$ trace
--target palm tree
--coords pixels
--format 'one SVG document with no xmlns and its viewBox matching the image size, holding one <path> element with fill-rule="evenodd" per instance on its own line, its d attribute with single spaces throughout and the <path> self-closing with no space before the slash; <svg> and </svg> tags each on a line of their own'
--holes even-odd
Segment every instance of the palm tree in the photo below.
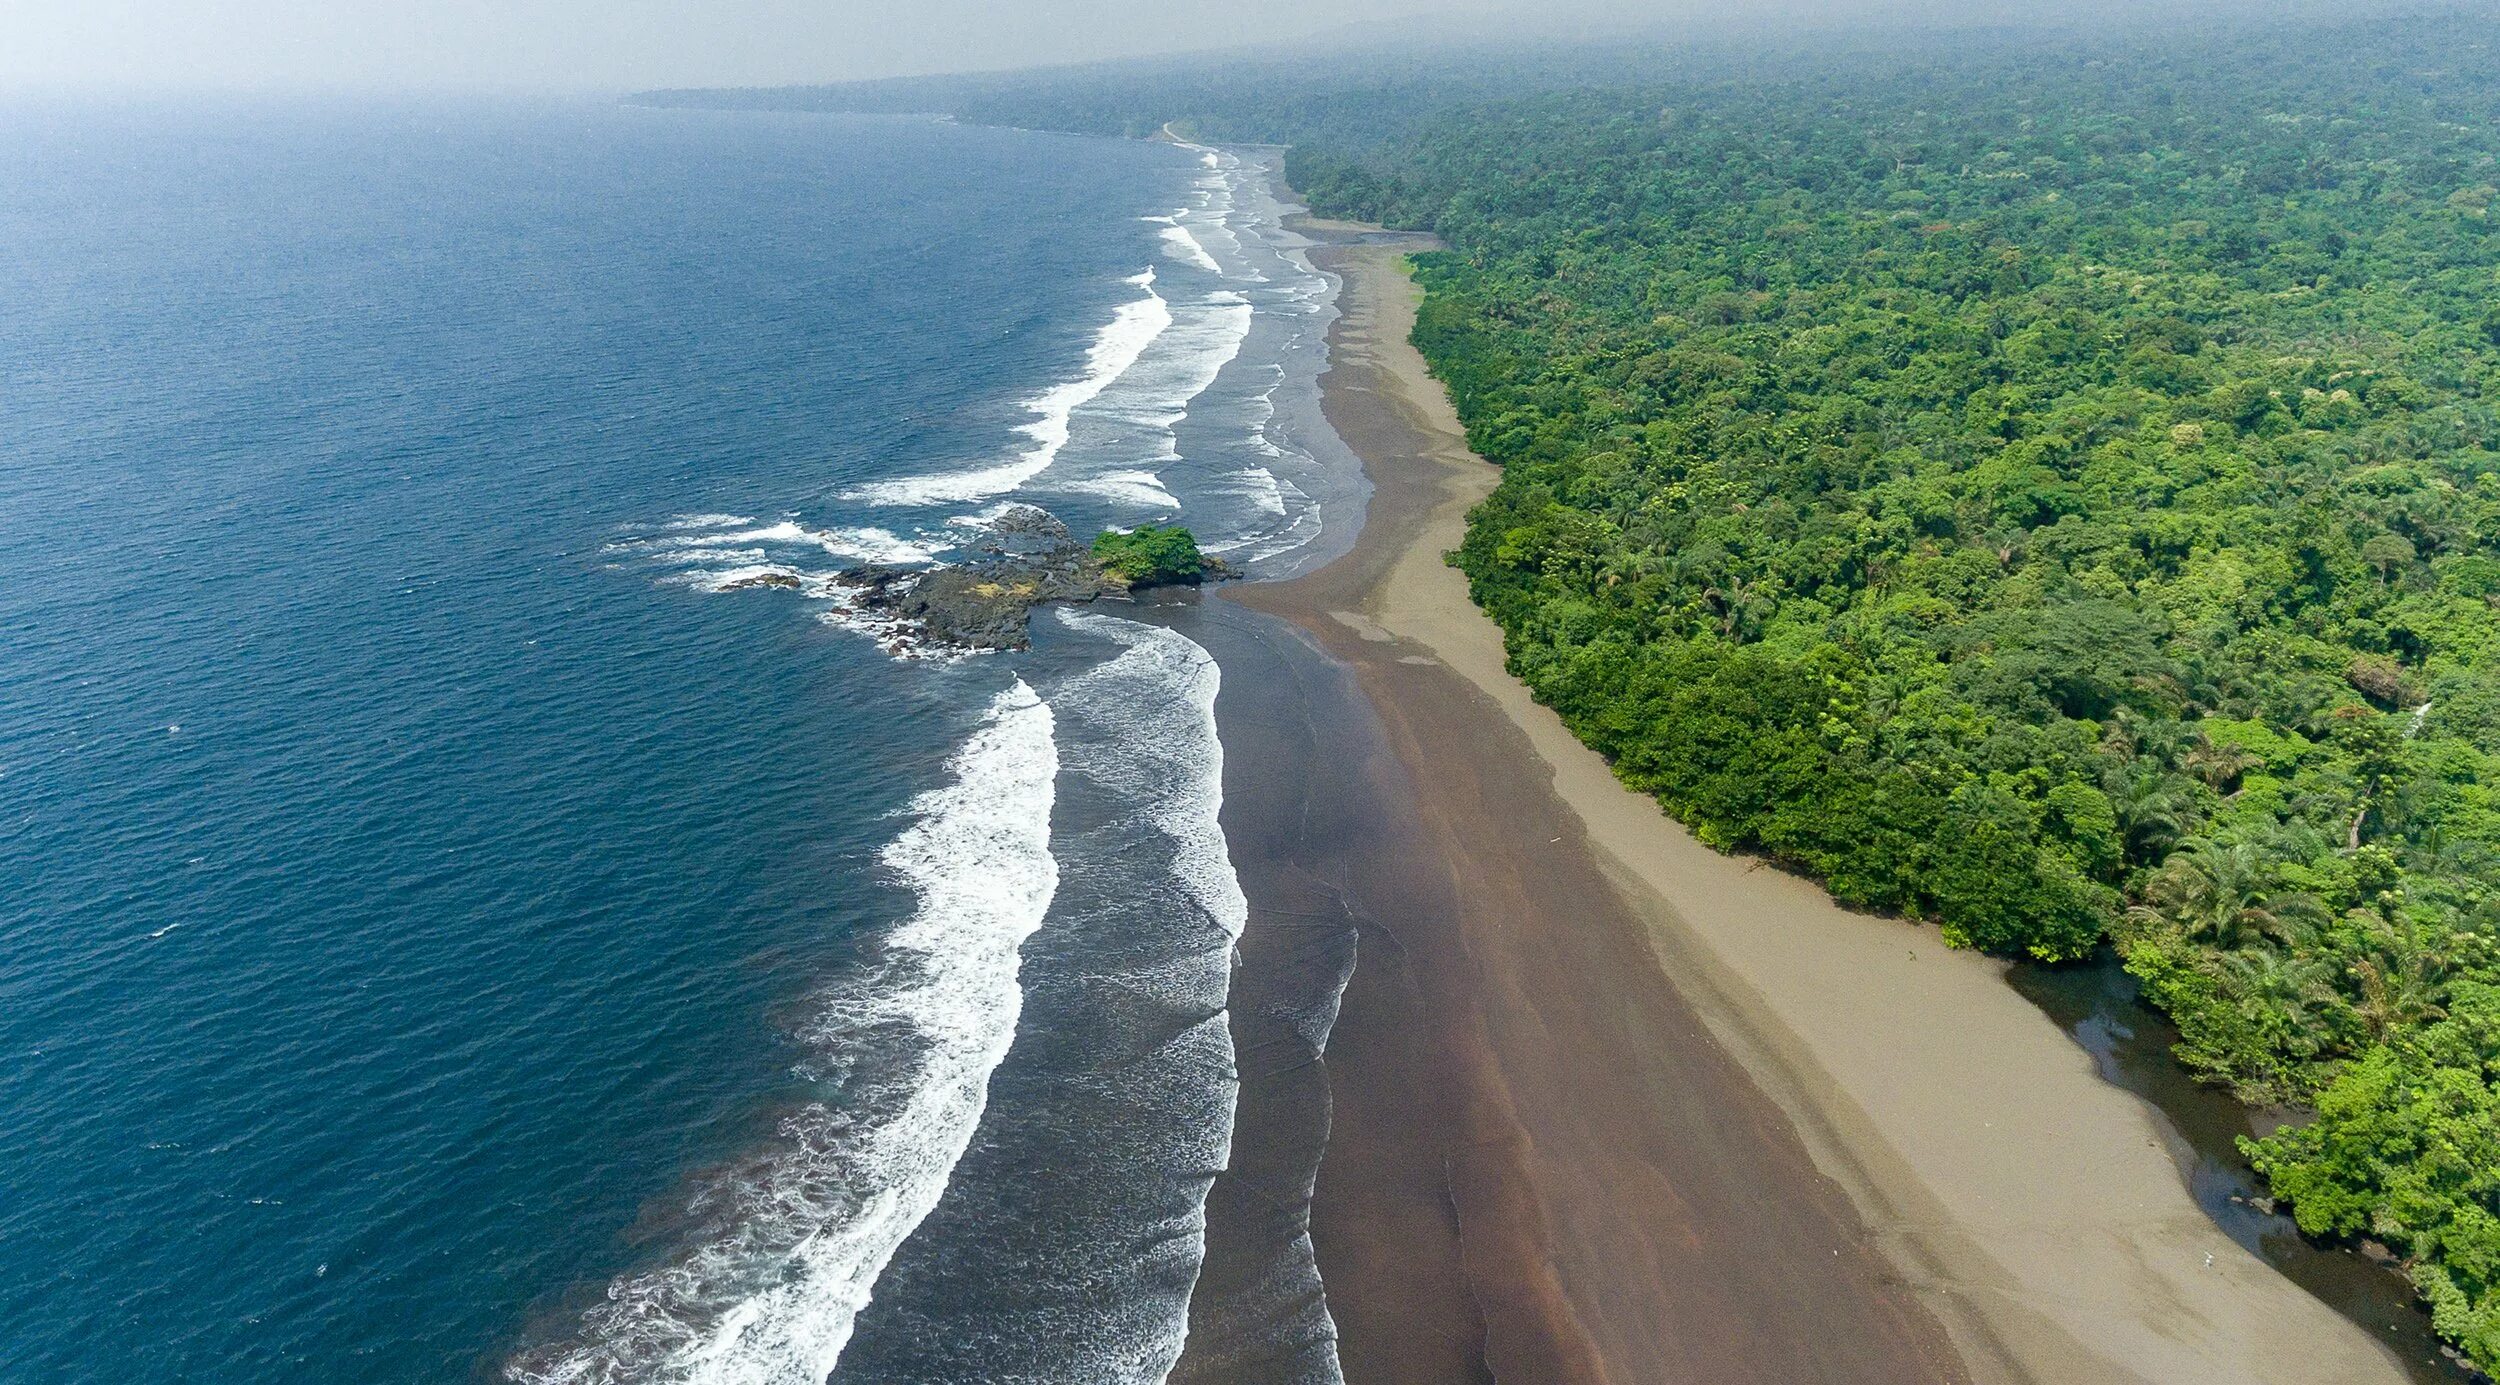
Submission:
<svg viewBox="0 0 2500 1385">
<path fill-rule="evenodd" d="M 1763 602 L 1754 582 L 1742 577 L 1730 577 L 1723 586 L 1715 584 L 1703 589 L 1702 599 L 1710 604 L 1719 617 L 1719 630 L 1722 636 L 1741 642 L 1751 631 Z"/>
<path fill-rule="evenodd" d="M 2235 783 L 2248 771 L 2264 764 L 2263 758 L 2246 747 L 2227 743 L 2218 744 L 2203 738 L 2188 753 L 2185 760 L 2186 769 L 2219 793 Z"/>
<path fill-rule="evenodd" d="M 2283 1046 L 2294 1059 L 2312 1059 L 2331 1041 L 2331 1023 L 2317 1011 L 2336 1005 L 2340 999 L 2332 983 L 2334 974 L 2328 962 L 2302 949 L 2281 950 L 2270 947 L 2256 947 L 2223 955 L 2217 960 L 2224 981 L 2245 1002 L 2253 1002 L 2263 1013 L 2282 1017 L 2289 1024 L 2290 1040 Z"/>
<path fill-rule="evenodd" d="M 2334 854 L 2334 847 L 2328 835 L 2313 823 L 2296 819 L 2269 827 L 2250 839 L 2275 862 L 2316 862 Z"/>
<path fill-rule="evenodd" d="M 2155 860 L 2185 832 L 2195 803 L 2186 780 L 2153 764 L 2139 761 L 2113 777 L 2106 786 L 2131 860 Z"/>
<path fill-rule="evenodd" d="M 2210 940 L 2216 947 L 2229 952 L 2273 939 L 2295 947 L 2310 938 L 2327 917 L 2325 909 L 2310 895 L 2276 888 L 2274 860 L 2245 840 L 2224 845 L 2200 840 L 2188 842 L 2166 860 L 2145 887 L 2146 904 L 2130 910 L 2131 917 L 2168 920 L 2178 924 L 2192 937 Z"/>
<path fill-rule="evenodd" d="M 2410 844 L 2405 854 L 2412 869 L 2426 875 L 2476 879 L 2489 871 L 2493 854 L 2490 847 L 2474 839 L 2457 837 L 2435 824 L 2422 830 Z"/>
<path fill-rule="evenodd" d="M 2355 1007 L 2374 1039 L 2383 1040 L 2394 1032 L 2432 1021 L 2445 1015 L 2446 982 L 2455 960 L 2446 939 L 2431 936 L 2411 917 L 2372 916 L 2363 933 L 2364 950 L 2347 965 L 2357 992 Z"/>
<path fill-rule="evenodd" d="M 2444 487 L 2420 489 L 2390 498 L 2383 502 L 2380 518 L 2401 536 L 2409 532 L 2414 548 L 2430 556 L 2450 550 L 2460 532 L 2469 526 L 2460 514 L 2455 492 Z"/>
</svg>

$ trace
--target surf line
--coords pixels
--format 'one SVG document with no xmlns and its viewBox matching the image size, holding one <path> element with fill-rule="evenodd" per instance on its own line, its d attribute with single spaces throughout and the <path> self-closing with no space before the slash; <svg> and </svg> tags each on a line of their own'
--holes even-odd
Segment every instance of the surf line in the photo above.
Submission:
<svg viewBox="0 0 2500 1385">
<path fill-rule="evenodd" d="M 1174 322 L 1170 306 L 1154 289 L 1155 275 L 1152 267 L 1124 282 L 1144 290 L 1143 296 L 1120 305 L 1089 346 L 1083 373 L 1027 400 L 1024 406 L 1036 416 L 1018 429 L 1031 445 L 1012 460 L 972 471 L 919 476 L 869 484 L 845 493 L 844 499 L 887 506 L 922 506 L 977 501 L 1010 492 L 1048 470 L 1070 438 L 1072 415 L 1126 373 Z"/>
<path fill-rule="evenodd" d="M 949 761 L 950 782 L 915 796 L 908 810 L 915 820 L 882 850 L 882 864 L 917 897 L 913 914 L 877 940 L 877 964 L 823 992 L 797 1037 L 808 1054 L 827 1063 L 851 1061 L 871 1043 L 901 1050 L 874 1081 L 844 1095 L 844 1110 L 815 1102 L 782 1122 L 778 1145 L 707 1181 L 688 1208 L 708 1234 L 664 1266 L 615 1279 L 569 1341 L 522 1354 L 504 1372 L 517 1385 L 669 1382 L 673 1385 L 780 1385 L 828 1378 L 892 1256 L 941 1199 L 986 1110 L 989 1078 L 1008 1053 L 1022 1009 L 1021 944 L 1039 928 L 1059 881 L 1049 828 L 1059 762 L 1052 708 L 1018 677 L 992 700 L 981 725 Z"/>
</svg>

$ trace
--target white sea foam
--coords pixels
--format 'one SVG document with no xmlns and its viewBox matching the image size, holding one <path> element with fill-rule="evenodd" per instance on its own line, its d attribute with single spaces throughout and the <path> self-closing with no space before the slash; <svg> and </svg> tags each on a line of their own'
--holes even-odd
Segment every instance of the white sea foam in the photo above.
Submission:
<svg viewBox="0 0 2500 1385">
<path fill-rule="evenodd" d="M 746 521 L 747 527 L 673 536 L 645 541 L 655 555 L 665 561 L 671 554 L 698 553 L 731 547 L 770 544 L 815 547 L 832 556 L 870 562 L 902 565 L 931 562 L 937 550 L 881 527 L 861 526 L 824 530 L 809 528 L 792 519 L 769 524 Z"/>
<path fill-rule="evenodd" d="M 1263 512 L 1281 518 L 1288 512 L 1282 485 L 1274 473 L 1264 466 L 1254 466 L 1245 470 L 1239 479 L 1241 488 Z"/>
<path fill-rule="evenodd" d="M 506 1368 L 507 1379 L 542 1385 L 819 1385 L 834 1368 L 890 1257 L 939 1200 L 983 1113 L 990 1075 L 1009 1051 L 1021 1006 L 1020 945 L 1039 927 L 1058 883 L 1048 832 L 1058 761 L 1052 710 L 1019 680 L 993 700 L 984 723 L 950 762 L 951 782 L 912 800 L 913 823 L 884 849 L 883 863 L 918 899 L 913 916 L 885 936 L 874 975 L 824 994 L 799 1037 L 810 1053 L 847 1065 L 871 1047 L 901 1051 L 840 1105 L 811 1105 L 784 1122 L 774 1149 L 712 1180 L 688 1209 L 707 1229 L 700 1244 L 665 1267 L 617 1279 L 571 1341 L 526 1354 Z"/>
<path fill-rule="evenodd" d="M 1150 1145 L 1155 1166 L 1185 1178 L 1221 1167 L 1230 1146 L 1236 1063 L 1225 1013 L 1232 953 L 1249 909 L 1232 867 L 1220 820 L 1224 760 L 1213 712 L 1221 674 L 1205 650 L 1176 631 L 1106 615 L 1060 607 L 1053 617 L 1074 632 L 1112 643 L 1119 652 L 1052 691 L 1070 719 L 1069 773 L 1090 782 L 1127 812 L 1104 829 L 1109 841 L 1141 844 L 1158 836 L 1169 849 L 1166 888 L 1135 881 L 1130 888 L 1194 907 L 1184 914 L 1158 902 L 1136 925 L 1160 933 L 1159 957 L 1125 963 L 1119 983 L 1168 1007 L 1205 1016 L 1191 1028 L 1161 1041 L 1152 1061 L 1123 1066 L 1121 1080 L 1145 1107 L 1167 1114 Z M 1187 1335 L 1187 1295 L 1153 1295 L 1104 1304 L 1093 1333 L 1101 1344 L 1061 1378 L 1109 1383 L 1162 1381 L 1179 1357 Z M 1155 1257 L 1197 1266 L 1205 1255 L 1204 1183 L 1181 1220 L 1157 1220 Z"/>
<path fill-rule="evenodd" d="M 819 618 L 830 626 L 868 636 L 884 653 L 899 659 L 930 659 L 952 663 L 966 652 L 949 649 L 932 650 L 909 623 L 887 612 L 864 606 L 856 589 L 836 583 L 820 583 L 805 588 L 808 594 L 827 602 Z"/>
<path fill-rule="evenodd" d="M 758 562 L 715 568 L 707 568 L 683 574 L 676 580 L 704 591 L 721 592 L 767 577 L 785 577 L 805 581 L 813 575 L 781 564 Z"/>
<path fill-rule="evenodd" d="M 1253 321 L 1254 307 L 1238 293 L 1218 292 L 1186 307 L 1152 360 L 1142 365 L 1101 401 L 1104 412 L 1131 434 L 1143 433 L 1153 451 L 1141 459 L 1144 448 L 1133 443 L 1102 470 L 1054 480 L 1051 489 L 1097 495 L 1140 508 L 1174 510 L 1178 503 L 1159 477 L 1162 469 L 1180 460 L 1175 430 L 1191 407 L 1241 351 Z"/>
<path fill-rule="evenodd" d="M 1001 518 L 1011 511 L 1022 508 L 1021 502 L 1002 501 L 973 512 L 948 517 L 944 522 L 948 527 L 979 531 L 992 529 Z"/>
<path fill-rule="evenodd" d="M 1178 224 L 1164 226 L 1160 234 L 1165 245 L 1181 260 L 1209 273 L 1222 274 L 1221 267 L 1189 227 Z"/>
<path fill-rule="evenodd" d="M 1254 563 L 1300 548 L 1317 538 L 1324 528 L 1323 512 L 1298 486 L 1263 467 L 1252 467 L 1235 479 L 1236 490 L 1265 513 L 1285 519 L 1285 524 L 1247 533 L 1231 540 L 1203 545 L 1207 552 L 1241 563 Z"/>
<path fill-rule="evenodd" d="M 1193 182 L 1193 206 L 1206 215 L 1197 225 L 1223 240 L 1223 247 L 1238 261 L 1249 253 L 1242 237 L 1243 221 L 1256 222 L 1256 218 L 1243 215 L 1241 205 L 1242 182 L 1246 169 L 1237 158 L 1199 146 L 1189 146 L 1199 150 L 1205 171 Z M 1253 270 L 1241 276 L 1255 282 L 1265 282 L 1268 277 Z M 1214 250 L 1201 240 L 1200 247 Z"/>
<path fill-rule="evenodd" d="M 707 546 L 667 547 L 644 555 L 651 561 L 665 566 L 686 567 L 713 567 L 760 563 L 766 560 L 767 554 L 763 548 L 722 548 Z"/>
<path fill-rule="evenodd" d="M 1260 536 L 1245 546 L 1238 554 L 1238 561 L 1244 564 L 1255 564 L 1302 548 L 1315 541 L 1324 530 L 1323 512 L 1315 505 L 1298 511 L 1285 527 L 1271 534 Z"/>
<path fill-rule="evenodd" d="M 811 541 L 811 533 L 793 519 L 769 523 L 750 521 L 747 526 L 730 529 L 716 529 L 688 538 L 656 540 L 654 544 L 708 544 L 765 542 L 802 543 Z"/>
<path fill-rule="evenodd" d="M 869 562 L 894 565 L 922 564 L 935 561 L 938 550 L 932 546 L 904 538 L 884 528 L 873 526 L 858 526 L 817 536 L 817 541 L 834 555 L 855 557 Z"/>
<path fill-rule="evenodd" d="M 766 576 L 792 577 L 820 598 L 832 590 L 827 575 L 801 566 L 793 549 L 804 549 L 852 562 L 899 566 L 932 564 L 951 542 L 909 538 L 875 525 L 814 530 L 793 519 L 768 522 L 745 516 L 717 514 L 678 517 L 658 526 L 656 532 L 608 543 L 603 550 L 673 570 L 659 581 L 709 592 L 727 591 Z"/>
<path fill-rule="evenodd" d="M 1163 483 L 1155 472 L 1135 469 L 1124 469 L 1101 473 L 1064 484 L 1060 490 L 1091 495 L 1133 508 L 1163 510 L 1178 510 L 1180 501 Z"/>
<path fill-rule="evenodd" d="M 1072 415 L 1126 373 L 1173 322 L 1169 304 L 1154 289 L 1152 268 L 1128 282 L 1144 290 L 1143 297 L 1121 305 L 1089 347 L 1084 372 L 1074 380 L 1057 385 L 1025 403 L 1036 418 L 1018 429 L 1032 444 L 1011 461 L 967 472 L 906 478 L 862 487 L 844 497 L 873 504 L 922 506 L 981 500 L 1011 491 L 1049 469 L 1070 437 Z"/>
<path fill-rule="evenodd" d="M 672 531 L 740 527 L 757 523 L 750 517 L 729 514 L 699 513 L 675 516 L 661 527 Z"/>
<path fill-rule="evenodd" d="M 1123 645 L 1120 655 L 1072 680 L 1068 692 L 1099 718 L 1107 707 L 1119 709 L 1132 724 L 1120 728 L 1123 753 L 1092 773 L 1110 780 L 1124 801 L 1144 801 L 1149 821 L 1175 844 L 1174 872 L 1211 921 L 1236 940 L 1247 922 L 1248 906 L 1232 866 L 1221 825 L 1223 751 L 1214 716 L 1221 671 L 1204 648 L 1174 630 L 1061 606 L 1056 617 L 1071 629 Z"/>
</svg>

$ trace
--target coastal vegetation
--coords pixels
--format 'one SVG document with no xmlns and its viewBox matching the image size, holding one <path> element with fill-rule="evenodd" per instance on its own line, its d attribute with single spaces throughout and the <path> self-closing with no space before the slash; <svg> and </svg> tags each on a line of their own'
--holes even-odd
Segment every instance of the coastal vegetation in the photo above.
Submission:
<svg viewBox="0 0 2500 1385">
<path fill-rule="evenodd" d="M 1104 531 L 1091 543 L 1091 555 L 1102 571 L 1132 587 L 1166 584 L 1196 584 L 1210 569 L 1191 531 L 1181 526 L 1144 525 L 1130 531 Z"/>
<path fill-rule="evenodd" d="M 1025 649 L 1031 645 L 1030 618 L 1036 608 L 1054 602 L 1084 603 L 1148 586 L 1196 583 L 1229 570 L 1203 554 L 1188 528 L 1146 525 L 1131 531 L 1104 531 L 1089 546 L 1076 538 L 1062 521 L 1038 507 L 1014 505 L 1001 511 L 968 547 L 964 560 L 936 566 L 868 564 L 845 569 L 821 579 L 844 593 L 855 608 L 880 623 L 890 647 L 952 651 Z M 770 588 L 805 590 L 809 582 L 796 573 L 771 569 L 734 579 L 725 589 Z"/>
<path fill-rule="evenodd" d="M 1414 337 L 1501 480 L 1455 555 L 1523 680 L 1634 785 L 1720 848 L 1762 853 L 1818 878 L 1847 903 L 1933 920 L 1958 944 L 2053 963 L 2112 947 L 2179 1028 L 2178 1060 L 2250 1101 L 2313 1112 L 2249 1148 L 2254 1163 L 2311 1234 L 2377 1239 L 2400 1255 L 2441 1331 L 2484 1367 L 2500 1365 L 2500 251 L 2500 20 L 2460 10 L 2111 35 L 1834 45 L 1820 51 L 1527 54 L 1430 75 L 1383 63 L 1362 77 L 1247 68 L 1233 78 L 1068 78 L 881 90 L 874 101 L 1020 124 L 1289 142 L 1288 174 L 1318 212 L 1434 231 L 1449 248 L 1414 259 L 1426 295 Z"/>
<path fill-rule="evenodd" d="M 1998 66 L 1941 64 L 1855 79 L 1557 95 L 1453 114 L 1393 148 L 1296 150 L 1294 176 L 1322 210 L 1435 229 L 1451 248 L 1415 261 L 1428 292 L 1415 337 L 1502 480 L 1455 555 L 1524 680 L 1632 783 L 1720 847 L 1763 852 L 1819 877 L 1843 901 L 1935 919 L 1956 943 L 2055 962 L 2110 944 L 2180 1028 L 2179 1060 L 2250 1099 L 2316 1111 L 2249 1151 L 2307 1231 L 2379 1239 L 2403 1256 L 2441 1331 L 2487 1367 L 2500 1352 L 2500 436 L 2500 92 L 2486 80 L 2500 26 L 2448 18 Z"/>
</svg>

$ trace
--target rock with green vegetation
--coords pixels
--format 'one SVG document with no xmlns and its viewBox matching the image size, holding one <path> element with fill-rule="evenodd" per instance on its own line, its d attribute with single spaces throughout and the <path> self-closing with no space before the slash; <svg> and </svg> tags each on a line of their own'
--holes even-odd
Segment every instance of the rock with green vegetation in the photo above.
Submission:
<svg viewBox="0 0 2500 1385">
<path fill-rule="evenodd" d="M 975 543 L 967 561 L 930 568 L 870 565 L 845 571 L 829 579 L 862 613 L 891 624 L 894 648 L 919 652 L 1022 649 L 1030 646 L 1029 619 L 1035 606 L 1056 601 L 1085 603 L 1119 590 L 1061 521 L 1034 506 L 1012 506 L 995 519 Z"/>
<path fill-rule="evenodd" d="M 941 653 L 1028 648 L 1030 615 L 1038 605 L 1054 602 L 1084 603 L 1156 585 L 1189 584 L 1232 574 L 1220 561 L 1204 556 L 1187 528 L 1146 526 L 1133 531 L 1102 533 L 1088 549 L 1055 517 L 1036 507 L 1019 505 L 1006 508 L 969 546 L 964 560 L 932 567 L 870 564 L 821 578 L 824 588 L 888 631 L 885 642 L 899 652 Z M 775 571 L 738 580 L 731 588 L 808 588 L 798 574 Z"/>
<path fill-rule="evenodd" d="M 1207 576 L 1221 571 L 1221 566 L 1202 553 L 1192 533 L 1186 527 L 1145 525 L 1126 532 L 1104 531 L 1092 542 L 1091 555 L 1107 576 L 1133 587 L 1199 583 Z"/>
</svg>

